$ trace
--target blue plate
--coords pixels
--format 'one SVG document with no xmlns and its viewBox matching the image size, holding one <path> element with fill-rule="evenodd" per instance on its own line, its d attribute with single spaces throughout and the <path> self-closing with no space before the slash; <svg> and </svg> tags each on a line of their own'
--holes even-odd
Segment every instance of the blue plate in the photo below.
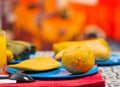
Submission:
<svg viewBox="0 0 120 87">
<path fill-rule="evenodd" d="M 109 60 L 102 62 L 96 62 L 98 61 L 94 62 L 99 66 L 107 66 L 116 65 L 120 65 L 120 55 L 119 55 L 112 53 L 111 52 L 110 59 Z"/>
<path fill-rule="evenodd" d="M 66 79 L 70 78 L 81 77 L 88 76 L 94 74 L 98 72 L 98 68 L 99 67 L 95 66 L 89 71 L 85 73 L 81 74 L 72 74 L 70 73 L 65 69 L 64 68 L 62 65 L 60 68 L 49 71 L 41 72 L 23 72 L 29 75 L 34 78 L 45 79 Z M 16 72 L 19 72 L 20 70 L 8 67 L 7 70 L 8 72 L 12 74 Z"/>
</svg>

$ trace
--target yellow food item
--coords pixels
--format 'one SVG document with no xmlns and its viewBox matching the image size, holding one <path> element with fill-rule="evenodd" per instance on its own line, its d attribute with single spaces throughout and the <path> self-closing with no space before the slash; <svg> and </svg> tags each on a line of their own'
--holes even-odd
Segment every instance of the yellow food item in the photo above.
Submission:
<svg viewBox="0 0 120 87">
<path fill-rule="evenodd" d="M 98 61 L 105 61 L 109 59 L 110 58 L 110 54 L 111 50 L 108 48 L 104 46 L 100 43 L 96 41 L 96 42 L 83 43 L 86 45 L 92 50 L 93 50 L 93 51 L 95 55 L 95 60 Z"/>
<path fill-rule="evenodd" d="M 56 54 L 62 50 L 72 45 L 78 43 L 75 41 L 72 41 L 68 42 L 62 42 L 53 44 L 53 50 L 55 53 Z"/>
<path fill-rule="evenodd" d="M 108 44 L 105 40 L 106 39 L 92 39 L 94 40 L 90 40 L 76 41 L 70 41 L 57 43 L 53 45 L 53 49 L 55 53 L 56 54 L 62 50 L 66 48 L 71 45 L 76 44 L 81 44 L 88 43 L 88 44 L 92 42 L 95 43 L 93 42 L 97 43 L 95 42 L 99 43 L 104 46 L 108 49 L 110 49 L 109 45 Z M 90 45 L 92 45 L 91 43 Z"/>
<path fill-rule="evenodd" d="M 8 66 L 10 67 L 20 69 L 28 71 L 44 71 L 54 69 L 59 67 L 60 65 L 60 63 L 52 58 L 51 57 L 43 56 L 36 56 L 35 58 L 31 59 L 25 60 L 22 62 L 17 64 L 11 65 Z"/>
<path fill-rule="evenodd" d="M 68 46 L 70 47 L 66 48 L 62 56 L 62 64 L 65 68 L 65 69 L 74 74 L 80 73 L 84 73 L 90 70 L 94 65 L 95 61 L 94 57 L 94 53 L 90 48 L 85 45 L 71 45 L 73 46 Z"/>
<path fill-rule="evenodd" d="M 6 33 L 1 30 L 0 31 L 0 68 L 1 66 L 0 70 L 2 70 L 3 67 L 7 64 L 6 53 L 6 38 L 4 34 Z"/>
<path fill-rule="evenodd" d="M 14 58 L 13 53 L 9 50 L 7 48 L 7 62 L 9 62 L 13 60 L 14 60 Z"/>
<path fill-rule="evenodd" d="M 94 51 L 95 56 L 95 60 L 98 61 L 105 61 L 109 59 L 110 57 L 110 53 L 111 51 L 109 46 L 105 40 L 103 39 L 93 39 L 95 40 L 90 40 L 78 41 L 68 42 L 64 42 L 58 43 L 53 45 L 53 49 L 55 53 L 55 54 L 59 54 L 60 51 L 74 44 L 82 44 L 80 45 L 84 44 L 82 45 L 87 45 L 90 49 Z M 57 59 L 61 59 L 59 58 L 54 58 Z"/>
<path fill-rule="evenodd" d="M 61 60 L 63 53 L 65 50 L 64 48 L 63 50 L 62 50 L 58 53 L 55 55 L 55 59 L 59 61 L 60 60 Z"/>
</svg>

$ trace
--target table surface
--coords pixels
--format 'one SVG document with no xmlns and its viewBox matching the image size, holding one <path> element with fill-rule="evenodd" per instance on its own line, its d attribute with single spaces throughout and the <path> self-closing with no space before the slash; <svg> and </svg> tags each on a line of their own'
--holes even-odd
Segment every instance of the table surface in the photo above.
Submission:
<svg viewBox="0 0 120 87">
<path fill-rule="evenodd" d="M 120 65 L 116 65 L 114 66 L 105 66 L 99 67 L 99 69 L 106 83 L 106 86 L 104 87 L 120 87 Z M 120 52 L 116 51 L 113 51 L 115 52 L 111 52 L 119 55 L 120 55 Z"/>
<path fill-rule="evenodd" d="M 98 66 L 101 73 L 105 81 L 106 85 L 105 87 L 120 87 L 120 65 L 116 65 L 112 66 Z M 51 51 L 47 51 L 43 52 L 39 52 L 36 54 L 41 55 L 45 55 L 52 56 L 55 54 Z M 115 52 L 111 52 L 119 55 L 120 55 L 120 52 L 116 51 L 113 51 Z"/>
<path fill-rule="evenodd" d="M 105 66 L 99 67 L 99 69 L 105 81 L 106 85 L 105 87 L 120 87 L 120 65 L 116 65 L 114 66 Z M 116 51 L 118 52 L 111 52 L 114 53 L 120 55 L 120 52 Z"/>
<path fill-rule="evenodd" d="M 116 65 L 118 66 L 112 66 L 106 67 L 108 66 L 103 67 L 99 67 L 99 69 L 105 81 L 106 85 L 105 87 L 120 87 L 120 65 Z"/>
</svg>

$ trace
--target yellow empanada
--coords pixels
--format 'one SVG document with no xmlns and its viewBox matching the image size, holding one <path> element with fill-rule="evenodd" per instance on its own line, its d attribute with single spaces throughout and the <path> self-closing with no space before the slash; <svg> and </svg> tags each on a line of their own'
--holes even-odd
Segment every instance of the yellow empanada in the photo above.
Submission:
<svg viewBox="0 0 120 87">
<path fill-rule="evenodd" d="M 51 57 L 43 56 L 36 56 L 35 58 L 26 60 L 17 64 L 11 65 L 9 65 L 9 67 L 23 70 L 30 71 L 44 71 L 54 69 L 59 67 L 60 65 L 60 63 L 52 58 Z"/>
</svg>

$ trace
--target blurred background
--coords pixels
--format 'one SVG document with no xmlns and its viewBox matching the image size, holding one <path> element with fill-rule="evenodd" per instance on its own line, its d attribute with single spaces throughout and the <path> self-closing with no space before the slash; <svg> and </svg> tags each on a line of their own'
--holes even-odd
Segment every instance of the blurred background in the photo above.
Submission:
<svg viewBox="0 0 120 87">
<path fill-rule="evenodd" d="M 36 45 L 39 51 L 40 50 L 51 50 L 54 43 L 56 43 L 64 41 L 72 41 L 89 39 L 98 38 L 103 38 L 107 40 L 109 44 L 113 47 L 113 50 L 118 51 L 120 50 L 120 23 L 119 25 L 120 17 L 120 0 L 0 0 L 0 28 L 6 30 L 8 40 L 21 40 L 30 42 Z"/>
</svg>

